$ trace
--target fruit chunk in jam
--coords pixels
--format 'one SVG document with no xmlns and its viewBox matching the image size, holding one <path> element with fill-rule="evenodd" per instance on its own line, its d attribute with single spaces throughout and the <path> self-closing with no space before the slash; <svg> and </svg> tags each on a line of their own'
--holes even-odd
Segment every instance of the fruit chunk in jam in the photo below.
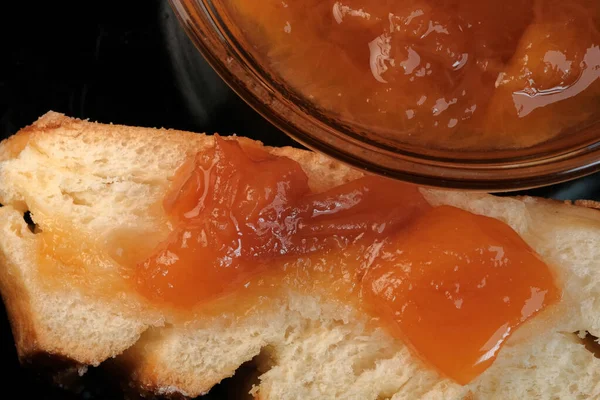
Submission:
<svg viewBox="0 0 600 400">
<path fill-rule="evenodd" d="M 298 163 L 286 157 L 276 157 L 259 148 L 251 147 L 243 149 L 237 141 L 217 139 L 213 152 L 199 155 L 180 168 L 171 195 L 165 199 L 165 208 L 174 218 L 177 228 L 175 232 L 154 255 L 138 266 L 138 282 L 141 289 L 151 297 L 176 305 L 189 306 L 209 300 L 236 289 L 276 260 L 344 248 L 357 239 L 367 241 L 388 235 L 427 206 L 415 187 L 374 177 L 363 178 L 319 194 L 312 193 L 308 184 L 308 178 Z"/>
<path fill-rule="evenodd" d="M 487 130 L 508 139 L 515 132 L 519 132 L 520 137 L 511 140 L 531 144 L 541 140 L 550 139 L 555 132 L 573 129 L 578 123 L 588 119 L 593 122 L 593 116 L 598 110 L 600 87 L 600 26 L 595 29 L 589 29 L 600 21 L 594 22 L 594 14 L 586 12 L 593 4 L 588 0 L 575 0 L 569 3 L 557 0 L 546 0 L 539 8 L 537 21 L 531 24 L 524 33 L 512 59 L 499 74 L 495 83 L 496 89 L 490 104 L 486 122 Z M 595 5 L 597 12 L 600 13 L 600 6 Z"/>
<path fill-rule="evenodd" d="M 555 302 L 559 295 L 549 269 L 511 228 L 496 219 L 480 216 L 449 206 L 441 206 L 427 212 L 380 251 L 389 256 L 377 258 L 362 281 L 363 293 L 368 303 L 382 310 L 381 314 L 418 352 L 423 358 L 459 383 L 467 383 L 490 366 L 507 337 L 520 325 L 547 305 Z"/>
<path fill-rule="evenodd" d="M 180 168 L 164 205 L 176 228 L 170 237 L 146 260 L 137 264 L 135 278 L 139 291 L 152 300 L 185 309 L 210 305 L 212 301 L 246 293 L 247 283 L 258 278 L 269 278 L 282 285 L 322 285 L 321 289 L 379 318 L 391 333 L 401 338 L 426 362 L 459 383 L 467 383 L 489 366 L 510 334 L 528 319 L 558 299 L 559 294 L 549 269 L 511 228 L 496 219 L 479 216 L 450 206 L 431 207 L 414 186 L 378 177 L 364 177 L 320 193 L 313 193 L 306 175 L 298 163 L 286 157 L 275 156 L 258 147 L 216 137 L 214 149 L 196 155 Z M 234 300 L 225 304 L 235 308 Z"/>
<path fill-rule="evenodd" d="M 268 68 L 269 75 L 277 76 L 304 97 L 347 123 L 372 134 L 377 131 L 380 139 L 454 150 L 527 147 L 578 130 L 581 126 L 599 121 L 600 85 L 600 2 L 596 0 L 407 0 L 401 1 L 379 0 L 265 0 L 258 2 L 243 0 L 222 0 L 248 51 Z"/>
</svg>

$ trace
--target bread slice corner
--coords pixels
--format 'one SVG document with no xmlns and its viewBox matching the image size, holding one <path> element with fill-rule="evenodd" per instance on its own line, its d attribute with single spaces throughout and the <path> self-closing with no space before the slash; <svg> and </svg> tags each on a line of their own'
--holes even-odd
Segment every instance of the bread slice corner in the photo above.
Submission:
<svg viewBox="0 0 600 400">
<path fill-rule="evenodd" d="M 148 211 L 161 200 L 176 169 L 188 155 L 212 146 L 212 136 L 187 132 L 93 123 L 51 112 L 0 145 L 0 265 L 0 290 L 8 313 L 21 361 L 39 363 L 45 357 L 83 373 L 86 366 L 109 365 L 144 390 L 160 395 L 197 396 L 207 392 L 217 383 L 233 375 L 240 366 L 254 359 L 259 372 L 251 392 L 258 399 L 459 399 L 600 398 L 600 361 L 577 338 L 575 332 L 584 331 L 600 336 L 600 212 L 591 209 L 530 198 L 509 198 L 463 192 L 422 189 L 431 205 L 447 204 L 499 219 L 514 228 L 558 273 L 565 295 L 560 308 L 550 315 L 523 326 L 507 342 L 493 366 L 469 385 L 461 386 L 439 375 L 414 357 L 405 344 L 382 329 L 366 324 L 365 317 L 349 306 L 332 301 L 325 293 L 298 293 L 291 290 L 261 311 L 246 318 L 231 318 L 226 315 L 205 318 L 180 326 L 144 307 L 129 308 L 71 285 L 48 285 L 40 271 L 40 241 L 45 228 L 56 223 L 75 228 L 77 235 L 103 237 L 125 228 L 139 235 L 158 229 L 165 221 L 162 215 Z M 294 159 L 302 165 L 314 190 L 321 191 L 360 177 L 362 173 L 316 153 L 290 148 L 269 148 L 271 152 Z M 24 221 L 25 212 L 30 212 L 35 228 Z M 69 269 L 57 258 L 55 268 Z M 90 271 L 100 273 L 99 266 L 91 266 Z"/>
</svg>

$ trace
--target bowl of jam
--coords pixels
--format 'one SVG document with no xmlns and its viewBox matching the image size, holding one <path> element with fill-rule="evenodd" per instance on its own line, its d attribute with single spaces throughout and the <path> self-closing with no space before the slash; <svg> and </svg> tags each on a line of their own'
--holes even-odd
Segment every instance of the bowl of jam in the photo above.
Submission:
<svg viewBox="0 0 600 400">
<path fill-rule="evenodd" d="M 501 2 L 488 0 L 344 0 L 266 0 L 259 2 L 240 0 L 171 0 L 172 6 L 192 40 L 215 70 L 244 100 L 283 131 L 305 146 L 367 171 L 427 186 L 490 191 L 506 191 L 550 185 L 600 171 L 600 3 L 596 0 L 509 0 Z"/>
</svg>

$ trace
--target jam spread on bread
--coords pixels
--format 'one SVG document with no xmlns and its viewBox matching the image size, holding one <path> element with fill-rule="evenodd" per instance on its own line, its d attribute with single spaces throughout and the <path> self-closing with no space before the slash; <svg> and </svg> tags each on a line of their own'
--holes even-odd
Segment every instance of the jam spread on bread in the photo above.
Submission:
<svg viewBox="0 0 600 400">
<path fill-rule="evenodd" d="M 431 207 L 415 186 L 380 177 L 366 176 L 322 192 L 312 191 L 307 175 L 295 160 L 268 153 L 264 148 L 215 136 L 215 147 L 189 158 L 178 170 L 163 204 L 173 226 L 171 234 L 146 258 L 136 263 L 133 278 L 138 291 L 151 301 L 183 310 L 208 307 L 223 298 L 251 300 L 244 293 L 267 297 L 277 289 L 297 289 L 320 286 L 322 292 L 343 301 L 351 302 L 379 321 L 393 334 L 405 341 L 417 356 L 444 375 L 462 384 L 468 383 L 491 365 L 507 338 L 521 325 L 560 297 L 550 269 L 509 226 L 498 220 L 473 214 L 451 206 Z M 236 301 L 230 301 L 228 306 L 236 308 Z"/>
<path fill-rule="evenodd" d="M 343 253 L 344 249 L 359 242 L 369 243 L 392 234 L 429 206 L 414 186 L 373 177 L 362 178 L 323 193 L 312 193 L 308 184 L 308 178 L 298 163 L 286 157 L 276 157 L 257 147 L 243 148 L 237 141 L 220 139 L 217 135 L 214 151 L 198 155 L 184 164 L 177 173 L 171 194 L 164 200 L 164 206 L 177 227 L 174 233 L 154 255 L 138 265 L 138 278 L 141 288 L 151 297 L 184 307 L 207 301 L 242 287 L 253 276 L 269 270 L 270 263 L 284 263 L 292 259 L 332 252 Z"/>
<path fill-rule="evenodd" d="M 560 135 L 577 133 L 581 128 L 600 120 L 600 2 L 596 0 L 444 0 L 413 0 L 399 1 L 377 0 L 304 0 L 294 1 L 266 0 L 258 2 L 243 0 L 222 0 L 221 12 L 233 21 L 232 32 L 257 61 L 308 101 L 375 139 L 450 149 L 522 148 L 546 141 Z"/>
<path fill-rule="evenodd" d="M 477 215 L 449 206 L 440 206 L 427 211 L 409 225 L 381 249 L 390 256 L 378 258 L 371 266 L 361 282 L 366 300 L 390 326 L 414 348 L 419 355 L 459 383 L 467 383 L 491 365 L 503 343 L 516 328 L 546 306 L 557 301 L 560 296 L 551 273 L 547 266 L 509 226 L 496 219 Z"/>
</svg>

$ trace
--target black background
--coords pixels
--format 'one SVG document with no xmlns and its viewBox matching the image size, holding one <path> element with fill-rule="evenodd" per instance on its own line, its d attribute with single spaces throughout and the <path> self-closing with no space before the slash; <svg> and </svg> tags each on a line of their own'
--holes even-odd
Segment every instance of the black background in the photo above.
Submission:
<svg viewBox="0 0 600 400">
<path fill-rule="evenodd" d="M 292 141 L 251 110 L 212 72 L 186 37 L 165 0 L 100 1 L 4 2 L 0 11 L 0 139 L 7 137 L 51 109 L 71 116 L 104 122 L 153 127 L 164 127 L 203 132 L 237 133 L 256 138 L 270 145 L 293 145 Z M 94 371 L 89 380 L 96 384 L 77 395 L 69 394 L 37 380 L 35 375 L 19 366 L 9 325 L 4 310 L 0 310 L 0 380 L 4 383 L 3 396 L 7 394 L 7 387 L 14 387 L 19 393 L 7 398 L 41 399 L 120 398 L 104 382 L 97 384 Z M 600 186 L 597 175 L 569 183 L 527 192 L 532 194 L 561 199 L 600 199 Z M 214 399 L 228 397 L 218 388 L 213 394 Z"/>
<path fill-rule="evenodd" d="M 293 145 L 292 141 L 259 116 L 230 90 L 205 63 L 182 30 L 165 0 L 106 1 L 4 2 L 0 11 L 0 139 L 10 136 L 49 110 L 101 122 L 153 127 L 164 127 L 202 132 L 242 133 L 273 145 Z M 124 396 L 101 371 L 91 370 L 78 394 L 63 391 L 40 379 L 40 374 L 19 366 L 9 324 L 4 309 L 0 303 L 0 382 L 4 383 L 2 398 L 45 399 L 116 399 Z M 229 398 L 226 384 L 211 391 L 211 398 Z M 14 396 L 7 393 L 12 388 L 16 389 Z"/>
</svg>

